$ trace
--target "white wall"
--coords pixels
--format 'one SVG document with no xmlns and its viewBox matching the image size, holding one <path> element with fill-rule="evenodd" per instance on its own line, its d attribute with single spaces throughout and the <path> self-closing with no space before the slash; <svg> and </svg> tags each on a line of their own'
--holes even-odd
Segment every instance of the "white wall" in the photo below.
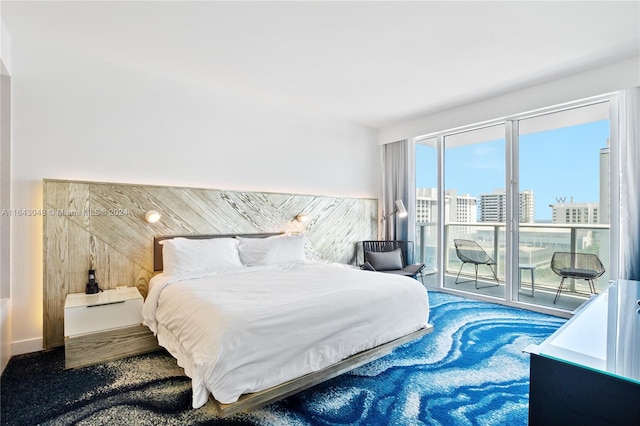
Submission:
<svg viewBox="0 0 640 426">
<path fill-rule="evenodd" d="M 640 85 L 640 56 L 631 59 L 587 71 L 523 89 L 456 108 L 400 122 L 395 125 L 381 130 L 379 141 L 383 144 L 486 121 L 591 97 Z"/>
<path fill-rule="evenodd" d="M 63 48 L 13 39 L 13 209 L 40 208 L 42 204 L 42 178 L 189 186 L 209 188 L 379 198 L 379 152 L 376 130 L 284 107 L 275 100 L 269 104 L 259 103 L 249 97 L 239 97 L 229 93 L 215 93 L 174 76 L 170 80 L 152 72 L 133 69 L 100 56 L 100 52 L 73 52 Z M 13 354 L 40 350 L 42 346 L 42 217 L 15 217 L 12 224 L 13 318 Z"/>
<path fill-rule="evenodd" d="M 10 207 L 10 181 L 11 151 L 10 124 L 11 110 L 10 105 L 11 101 L 10 94 L 11 46 L 11 39 L 0 16 L 0 74 L 1 78 L 0 89 L 0 211 Z M 10 344 L 11 340 L 10 257 L 10 217 L 2 216 L 0 220 L 0 372 L 4 371 L 11 355 Z"/>
<path fill-rule="evenodd" d="M 4 24 L 0 15 L 0 57 L 4 66 L 4 70 L 6 74 L 11 74 L 11 36 Z"/>
</svg>

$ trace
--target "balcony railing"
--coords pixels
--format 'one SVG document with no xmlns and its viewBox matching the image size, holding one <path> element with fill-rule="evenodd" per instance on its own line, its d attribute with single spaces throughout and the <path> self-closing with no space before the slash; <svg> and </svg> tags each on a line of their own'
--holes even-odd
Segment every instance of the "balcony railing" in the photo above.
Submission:
<svg viewBox="0 0 640 426">
<path fill-rule="evenodd" d="M 583 252 L 596 254 L 604 264 L 606 270 L 609 270 L 610 257 L 609 238 L 610 226 L 601 224 L 566 224 L 522 223 L 519 228 L 519 264 L 535 264 L 536 289 L 556 290 L 560 279 L 550 268 L 551 257 L 555 251 Z M 456 274 L 462 265 L 456 255 L 453 240 L 459 238 L 476 240 L 496 261 L 498 276 L 504 282 L 505 258 L 505 223 L 496 223 L 480 222 L 476 223 L 447 223 L 444 228 L 446 248 L 443 253 L 445 274 Z M 437 223 L 418 222 L 416 233 L 416 256 L 419 261 L 425 263 L 430 270 L 437 270 Z M 569 291 L 588 294 L 588 286 L 584 280 L 571 280 Z M 596 283 L 596 288 L 601 289 L 607 288 L 608 276 L 606 272 Z"/>
</svg>

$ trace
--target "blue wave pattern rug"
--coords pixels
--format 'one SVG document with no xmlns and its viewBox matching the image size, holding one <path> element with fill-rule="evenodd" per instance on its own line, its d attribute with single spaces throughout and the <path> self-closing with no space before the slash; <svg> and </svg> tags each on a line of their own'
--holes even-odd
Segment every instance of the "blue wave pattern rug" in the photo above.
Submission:
<svg viewBox="0 0 640 426">
<path fill-rule="evenodd" d="M 433 333 L 396 349 L 392 354 L 286 399 L 251 413 L 220 419 L 211 404 L 196 410 L 191 409 L 191 385 L 173 358 L 163 351 L 81 369 L 64 370 L 64 350 L 55 350 L 13 358 L 1 378 L 1 422 L 6 425 L 338 425 L 526 425 L 528 412 L 529 356 L 521 351 L 529 345 L 540 343 L 564 323 L 564 319 L 491 303 L 481 302 L 437 292 L 430 292 L 430 322 L 436 327 Z"/>
</svg>

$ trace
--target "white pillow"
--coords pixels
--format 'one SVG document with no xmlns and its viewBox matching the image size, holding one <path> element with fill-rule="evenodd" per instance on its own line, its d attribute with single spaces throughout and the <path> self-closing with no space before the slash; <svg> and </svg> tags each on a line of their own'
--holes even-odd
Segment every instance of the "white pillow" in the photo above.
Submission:
<svg viewBox="0 0 640 426">
<path fill-rule="evenodd" d="M 163 246 L 163 272 L 168 275 L 174 275 L 189 272 L 211 270 L 242 266 L 238 250 L 239 242 L 233 238 L 192 239 L 180 237 L 176 238 L 164 240 L 160 242 Z"/>
<path fill-rule="evenodd" d="M 271 265 L 282 263 L 288 263 L 304 261 L 305 257 L 304 246 L 304 237 L 301 235 L 283 235 L 264 238 L 254 238 L 236 237 L 240 243 L 239 248 L 241 262 L 248 266 Z"/>
</svg>

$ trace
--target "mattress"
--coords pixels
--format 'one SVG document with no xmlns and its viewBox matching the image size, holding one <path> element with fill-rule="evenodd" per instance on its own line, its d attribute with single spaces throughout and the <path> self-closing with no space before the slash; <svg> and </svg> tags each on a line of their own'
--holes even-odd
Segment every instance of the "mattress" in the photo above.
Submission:
<svg viewBox="0 0 640 426">
<path fill-rule="evenodd" d="M 372 348 L 425 327 L 429 319 L 428 294 L 418 281 L 402 276 L 366 271 L 344 265 L 315 262 L 302 262 L 293 264 L 234 268 L 222 271 L 174 276 L 159 275 L 153 278 L 143 310 L 144 323 L 157 335 L 159 343 L 169 351 L 192 380 L 194 409 L 205 405 L 210 392 L 219 403 L 234 403 L 242 394 L 260 391 L 326 367 L 359 352 Z"/>
</svg>

